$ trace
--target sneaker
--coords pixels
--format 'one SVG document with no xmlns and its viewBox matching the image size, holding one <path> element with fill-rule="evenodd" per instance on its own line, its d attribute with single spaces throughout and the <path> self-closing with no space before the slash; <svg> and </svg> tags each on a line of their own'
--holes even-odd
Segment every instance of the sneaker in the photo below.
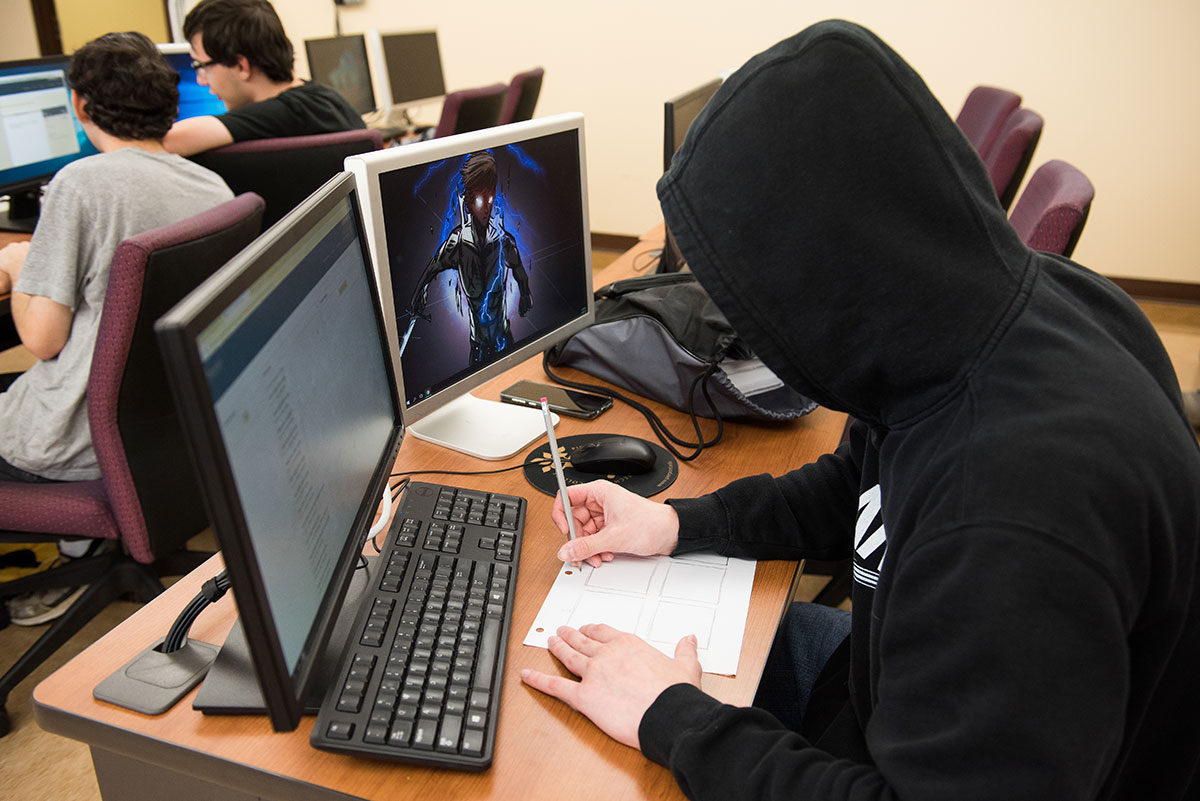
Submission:
<svg viewBox="0 0 1200 801">
<path fill-rule="evenodd" d="M 6 604 L 12 624 L 23 626 L 34 626 L 49 622 L 62 616 L 83 593 L 87 589 L 87 585 L 77 587 L 59 588 L 28 593 L 10 599 Z"/>
<path fill-rule="evenodd" d="M 88 585 L 71 587 L 48 589 L 23 594 L 9 599 L 6 604 L 11 624 L 23 626 L 35 626 L 50 622 L 62 616 L 83 593 Z M 95 556 L 115 550 L 118 546 L 116 541 L 97 539 L 90 542 L 84 554 L 79 557 L 72 557 L 61 553 L 55 564 L 59 565 L 80 558 Z"/>
</svg>

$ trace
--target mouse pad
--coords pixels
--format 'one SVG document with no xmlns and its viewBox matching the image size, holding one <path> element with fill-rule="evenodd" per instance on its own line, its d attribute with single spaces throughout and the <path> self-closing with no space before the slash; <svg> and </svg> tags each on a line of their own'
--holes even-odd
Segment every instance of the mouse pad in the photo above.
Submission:
<svg viewBox="0 0 1200 801">
<path fill-rule="evenodd" d="M 560 457 L 563 463 L 564 477 L 568 486 L 602 479 L 606 479 L 644 497 L 650 497 L 668 488 L 678 477 L 678 463 L 674 456 L 658 444 L 646 441 L 656 454 L 655 465 L 649 472 L 636 475 L 608 475 L 584 472 L 574 469 L 570 462 L 571 454 L 582 447 L 619 435 L 613 434 L 589 434 L 557 438 Z M 526 456 L 523 472 L 526 479 L 534 488 L 553 496 L 558 492 L 558 485 L 547 441 L 532 449 Z"/>
</svg>

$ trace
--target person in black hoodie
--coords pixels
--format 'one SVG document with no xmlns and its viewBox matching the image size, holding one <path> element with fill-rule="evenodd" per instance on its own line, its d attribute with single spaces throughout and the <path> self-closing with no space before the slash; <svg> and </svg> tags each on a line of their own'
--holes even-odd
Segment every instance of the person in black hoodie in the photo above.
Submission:
<svg viewBox="0 0 1200 801">
<path fill-rule="evenodd" d="M 684 638 L 672 660 L 631 635 L 601 625 L 559 630 L 550 650 L 580 681 L 523 670 L 524 681 L 572 704 L 610 734 L 667 767 L 693 799 L 1135 799 L 1185 799 L 1200 758 L 1200 555 L 1200 448 L 1185 418 L 1175 374 L 1160 341 L 1136 305 L 1113 284 L 1073 262 L 1024 247 L 1009 224 L 979 158 L 913 70 L 875 35 L 849 22 L 821 22 L 757 56 L 727 80 L 692 128 L 658 189 L 666 222 L 700 282 L 756 354 L 792 388 L 855 419 L 847 444 L 788 475 L 746 477 L 706 497 L 656 504 L 600 482 L 569 488 L 579 538 L 563 546 L 558 558 L 600 564 L 607 553 L 681 553 L 701 549 L 754 558 L 853 557 L 855 576 L 846 705 L 824 731 L 793 731 L 763 709 L 724 706 L 700 691 L 694 639 Z M 808 708 L 828 695 L 828 663 Z"/>
</svg>

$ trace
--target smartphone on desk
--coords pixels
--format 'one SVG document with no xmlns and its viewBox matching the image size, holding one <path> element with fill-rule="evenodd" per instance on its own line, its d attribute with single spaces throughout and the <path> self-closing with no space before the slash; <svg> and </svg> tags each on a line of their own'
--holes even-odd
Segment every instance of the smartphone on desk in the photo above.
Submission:
<svg viewBox="0 0 1200 801">
<path fill-rule="evenodd" d="M 526 380 L 522 380 L 503 390 L 500 397 L 503 402 L 532 407 L 540 407 L 540 399 L 546 397 L 550 410 L 564 415 L 586 419 L 593 419 L 612 406 L 612 399 L 601 395 L 573 390 Z"/>
</svg>

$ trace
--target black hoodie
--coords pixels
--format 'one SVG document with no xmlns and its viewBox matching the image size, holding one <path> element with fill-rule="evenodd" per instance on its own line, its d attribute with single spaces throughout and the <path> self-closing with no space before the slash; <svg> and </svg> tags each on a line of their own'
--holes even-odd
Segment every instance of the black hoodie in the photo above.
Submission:
<svg viewBox="0 0 1200 801">
<path fill-rule="evenodd" d="M 857 419 L 849 442 L 833 454 L 782 477 L 748 477 L 704 498 L 672 501 L 681 520 L 679 553 L 704 548 L 756 558 L 854 558 L 850 724 L 860 731 L 870 757 L 856 761 L 818 747 L 762 711 L 725 706 L 686 685 L 668 688 L 645 715 L 638 734 L 645 754 L 668 767 L 691 798 L 963 800 L 1182 799 L 1200 753 L 1200 617 L 1197 540 L 1200 536 L 1200 449 L 1183 415 L 1178 384 L 1160 341 L 1135 304 L 1110 282 L 1067 260 L 1027 249 L 1012 231 L 978 156 L 912 69 L 880 40 L 856 25 L 835 21 L 815 25 L 752 59 L 727 81 L 695 124 L 658 188 L 666 222 L 695 273 L 738 332 L 772 370 L 797 391 Z"/>
</svg>

